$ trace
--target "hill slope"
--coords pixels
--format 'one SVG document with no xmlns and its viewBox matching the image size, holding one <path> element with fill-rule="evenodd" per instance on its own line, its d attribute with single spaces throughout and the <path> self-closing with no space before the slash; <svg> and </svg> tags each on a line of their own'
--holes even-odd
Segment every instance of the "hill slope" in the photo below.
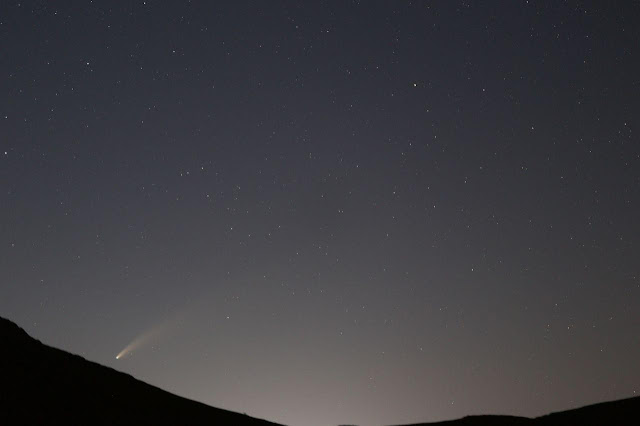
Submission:
<svg viewBox="0 0 640 426">
<path fill-rule="evenodd" d="M 227 424 L 231 425 L 264 426 L 276 424 L 216 408 L 177 396 L 135 379 L 131 376 L 86 360 L 79 356 L 47 346 L 32 338 L 14 323 L 0 317 L 0 417 L 0 425 L 67 424 L 117 425 L 136 424 L 172 425 Z M 547 426 L 562 425 L 640 425 L 640 397 L 602 403 L 533 418 L 506 416 L 469 416 L 461 419 L 420 425 L 464 426 L 505 425 Z"/>
<path fill-rule="evenodd" d="M 553 413 L 539 417 L 533 418 L 491 415 L 469 416 L 455 420 L 431 423 L 424 423 L 404 426 L 510 426 L 550 426 L 569 425 L 592 426 L 600 425 L 633 426 L 640 424 L 640 397 L 625 399 L 600 403 L 565 411 Z"/>
<path fill-rule="evenodd" d="M 0 424 L 82 424 L 105 425 L 140 424 L 173 425 L 224 424 L 262 426 L 274 424 L 244 415 L 216 408 L 177 396 L 135 379 L 129 375 L 84 359 L 79 356 L 47 346 L 32 338 L 23 330 L 11 321 L 0 318 L 0 416 Z"/>
</svg>

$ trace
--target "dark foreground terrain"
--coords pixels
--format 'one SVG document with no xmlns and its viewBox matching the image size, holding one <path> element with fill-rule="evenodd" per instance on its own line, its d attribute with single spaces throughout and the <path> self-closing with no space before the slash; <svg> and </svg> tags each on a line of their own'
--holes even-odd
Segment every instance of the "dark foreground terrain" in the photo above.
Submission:
<svg viewBox="0 0 640 426">
<path fill-rule="evenodd" d="M 263 426 L 275 424 L 237 413 L 215 408 L 177 396 L 135 379 L 131 376 L 86 360 L 79 356 L 47 346 L 32 338 L 23 330 L 10 321 L 0 317 L 0 425 L 24 424 L 119 425 L 127 424 L 146 425 L 214 425 L 218 424 Z"/>
<path fill-rule="evenodd" d="M 86 360 L 81 357 L 45 345 L 33 338 L 11 321 L 0 318 L 0 425 L 72 424 L 101 425 L 147 424 L 160 425 L 275 425 L 269 422 L 209 406 L 177 396 L 137 380 L 131 376 Z M 534 418 L 503 416 L 471 416 L 456 420 L 434 423 L 423 423 L 422 425 L 460 426 L 509 425 L 545 426 L 558 425 L 640 425 L 640 397 L 602 403 Z"/>
<path fill-rule="evenodd" d="M 532 426 L 571 425 L 582 426 L 593 426 L 597 425 L 608 426 L 623 426 L 640 425 L 640 397 L 631 398 L 601 403 L 570 410 L 553 413 L 536 418 L 490 415 L 470 416 L 455 420 L 432 423 L 424 423 L 404 426 L 494 426 L 519 425 Z"/>
</svg>

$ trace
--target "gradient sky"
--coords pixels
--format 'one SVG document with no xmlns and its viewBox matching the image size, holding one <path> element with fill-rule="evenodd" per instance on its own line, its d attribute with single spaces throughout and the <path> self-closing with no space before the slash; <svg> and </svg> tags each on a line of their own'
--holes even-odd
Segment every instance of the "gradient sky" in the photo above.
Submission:
<svg viewBox="0 0 640 426">
<path fill-rule="evenodd" d="M 293 425 L 377 424 L 443 420 L 476 413 L 535 415 L 640 393 L 640 3 L 636 1 L 153 1 L 6 1 L 0 3 L 0 315 L 15 321 L 34 337 L 173 392 L 211 405 Z"/>
</svg>

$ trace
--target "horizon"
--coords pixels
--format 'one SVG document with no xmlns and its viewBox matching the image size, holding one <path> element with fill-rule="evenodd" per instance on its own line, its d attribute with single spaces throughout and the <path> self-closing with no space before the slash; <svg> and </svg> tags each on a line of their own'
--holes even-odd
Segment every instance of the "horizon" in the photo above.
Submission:
<svg viewBox="0 0 640 426">
<path fill-rule="evenodd" d="M 41 380 L 50 381 L 53 377 L 47 377 L 47 371 L 59 371 L 66 370 L 66 374 L 72 376 L 82 369 L 85 380 L 89 380 L 98 388 L 102 389 L 104 384 L 111 381 L 111 391 L 118 391 L 118 387 L 113 387 L 113 382 L 115 375 L 121 378 L 132 378 L 144 388 L 138 387 L 137 396 L 148 403 L 151 402 L 151 406 L 147 405 L 147 410 L 151 407 L 155 407 L 158 401 L 151 400 L 149 395 L 144 393 L 143 389 L 147 391 L 154 389 L 163 393 L 171 398 L 176 398 L 183 400 L 182 396 L 166 392 L 165 390 L 152 386 L 116 369 L 110 368 L 70 353 L 45 344 L 41 342 L 37 339 L 27 334 L 22 327 L 9 319 L 0 316 L 0 323 L 5 323 L 11 328 L 15 328 L 20 336 L 25 335 L 27 339 L 20 342 L 13 342 L 13 352 L 17 353 L 14 357 L 18 357 L 23 362 L 18 370 L 25 369 L 17 373 L 14 371 L 6 376 L 8 380 L 8 384 L 15 386 L 20 389 L 30 392 L 28 386 L 25 387 L 25 383 L 29 383 L 33 384 L 34 369 L 41 372 L 34 374 Z M 574 424 L 578 423 L 582 424 L 590 421 L 595 424 L 599 424 L 604 421 L 610 422 L 614 421 L 621 422 L 625 424 L 632 423 L 634 418 L 637 417 L 637 410 L 634 409 L 632 401 L 640 401 L 640 396 L 630 396 L 632 397 L 609 401 L 603 401 L 593 404 L 577 407 L 571 407 L 559 412 L 547 413 L 539 417 L 534 418 L 526 417 L 514 417 L 513 421 L 526 420 L 544 421 L 548 417 L 552 424 Z M 469 419 L 475 417 L 477 421 L 489 421 L 495 418 L 511 417 L 511 416 L 495 413 L 483 413 L 485 414 L 465 416 L 457 419 L 449 419 L 444 422 L 448 424 L 452 421 Z M 222 419 L 216 417 L 220 411 L 211 411 L 208 418 L 202 415 L 199 417 L 192 417 L 190 420 L 197 422 L 221 421 Z M 51 395 L 47 396 L 41 395 L 31 401 L 21 400 L 20 403 L 23 404 L 31 402 L 42 403 L 41 398 L 48 399 L 44 406 L 51 406 Z M 11 409 L 7 411 L 11 414 L 6 418 L 7 413 L 5 412 L 4 420 L 13 420 L 17 419 L 16 414 L 20 412 L 20 407 L 16 411 L 16 407 L 11 404 Z M 10 340 L 18 335 L 8 330 L 5 324 L 0 324 L 0 332 L 10 332 L 1 336 Z M 150 412 L 143 410 L 138 413 L 139 417 L 151 421 L 148 415 L 160 415 L 151 408 Z M 29 350 L 29 346 L 33 343 L 37 345 L 46 347 L 45 351 L 35 351 Z M 105 371 L 109 371 L 110 380 L 102 375 L 98 375 L 96 368 Z M 70 356 L 70 358 L 62 358 L 55 356 L 53 361 L 51 355 L 54 353 L 62 353 Z M 76 405 L 75 399 L 70 394 L 71 398 L 64 398 L 67 402 L 67 404 Z M 181 417 L 195 414 L 195 413 L 187 411 L 178 416 L 184 420 L 188 417 Z M 232 415 L 242 415 L 246 417 L 247 413 L 237 413 L 228 411 L 223 409 L 222 411 Z M 96 412 L 96 407 L 91 408 L 88 404 L 83 410 L 89 409 L 91 411 Z M 60 386 L 55 387 L 51 390 L 56 393 L 60 391 Z M 259 419 L 251 416 L 252 421 L 256 420 L 261 421 L 263 420 L 268 422 L 268 419 Z M 205 407 L 215 410 L 222 408 L 205 405 Z M 132 414 L 127 411 L 121 412 L 122 408 L 119 407 L 120 414 Z M 198 401 L 186 399 L 185 401 L 200 404 Z M 74 383 L 75 388 L 75 382 L 67 377 L 67 383 Z M 50 421 L 57 421 L 62 419 L 57 418 L 49 418 Z M 240 418 L 235 418 L 235 420 L 227 419 L 226 421 L 233 421 L 238 422 Z M 34 365 L 28 367 L 29 363 L 37 362 L 38 365 Z M 90 366 L 92 373 L 87 374 L 89 370 L 86 366 Z M 66 416 L 67 420 L 77 417 L 71 417 Z M 117 414 L 113 419 L 119 419 Z M 69 390 L 63 392 L 67 395 Z M 38 354 L 34 359 L 33 354 Z M 58 410 L 63 407 L 57 406 Z M 5 359 L 3 365 L 7 364 Z M 89 400 L 84 402 L 90 404 Z M 92 381 L 99 377 L 95 382 Z M 4 403 L 8 401 L 3 399 Z M 24 353 L 20 352 L 24 349 Z M 98 398 L 103 403 L 105 402 Z"/>
</svg>

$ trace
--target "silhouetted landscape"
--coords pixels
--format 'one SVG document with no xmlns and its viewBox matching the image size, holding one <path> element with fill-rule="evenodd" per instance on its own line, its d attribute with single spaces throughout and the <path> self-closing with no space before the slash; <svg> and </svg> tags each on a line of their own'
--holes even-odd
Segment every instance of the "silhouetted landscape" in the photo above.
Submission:
<svg viewBox="0 0 640 426">
<path fill-rule="evenodd" d="M 138 424 L 171 425 L 230 424 L 239 425 L 271 425 L 276 424 L 240 414 L 216 408 L 175 395 L 135 379 L 131 376 L 87 360 L 79 356 L 45 345 L 31 337 L 13 322 L 0 317 L 0 340 L 2 348 L 0 362 L 2 366 L 0 396 L 0 425 L 21 424 L 57 424 L 102 425 Z"/>
<path fill-rule="evenodd" d="M 405 426 L 443 425 L 450 426 L 476 426 L 493 425 L 497 426 L 508 425 L 526 425 L 537 426 L 570 425 L 636 425 L 640 420 L 639 412 L 640 406 L 640 397 L 630 398 L 585 406 L 580 408 L 553 413 L 535 418 L 531 418 L 512 416 L 491 415 L 469 416 L 455 420 L 431 423 L 423 423 Z"/>
<path fill-rule="evenodd" d="M 43 344 L 30 336 L 21 328 L 7 319 L 0 318 L 0 339 L 3 349 L 0 354 L 2 385 L 0 389 L 0 424 L 119 424 L 189 424 L 275 425 L 273 423 L 237 413 L 216 408 L 175 395 L 135 379 L 129 375 L 87 360 L 81 357 Z M 470 425 L 634 425 L 640 423 L 640 397 L 636 397 L 592 405 L 576 409 L 554 413 L 533 419 L 522 417 L 493 415 L 479 416 L 469 416 L 461 419 L 434 423 L 424 423 L 420 425 Z"/>
</svg>

